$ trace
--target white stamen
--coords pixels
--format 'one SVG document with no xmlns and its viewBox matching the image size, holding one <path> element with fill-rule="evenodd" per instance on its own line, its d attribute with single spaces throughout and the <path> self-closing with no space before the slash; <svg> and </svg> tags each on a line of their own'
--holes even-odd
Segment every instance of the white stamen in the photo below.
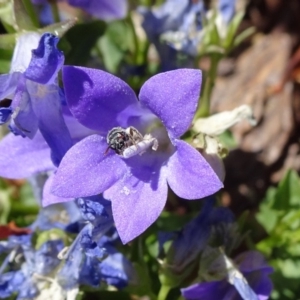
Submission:
<svg viewBox="0 0 300 300">
<path fill-rule="evenodd" d="M 124 150 L 123 155 L 124 158 L 129 158 L 134 156 L 138 154 L 142 154 L 148 149 L 149 149 L 151 146 L 152 150 L 156 151 L 158 147 L 158 142 L 156 138 L 154 138 L 150 135 L 145 135 L 143 140 L 136 144 L 129 147 Z"/>
<path fill-rule="evenodd" d="M 69 247 L 65 247 L 58 253 L 57 258 L 61 260 L 62 260 L 67 258 L 68 254 Z"/>
</svg>

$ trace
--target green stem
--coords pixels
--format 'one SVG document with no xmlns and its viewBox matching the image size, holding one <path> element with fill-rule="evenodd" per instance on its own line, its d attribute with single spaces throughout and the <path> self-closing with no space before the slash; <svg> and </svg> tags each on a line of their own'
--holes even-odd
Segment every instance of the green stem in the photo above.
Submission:
<svg viewBox="0 0 300 300">
<path fill-rule="evenodd" d="M 28 14 L 33 24 L 36 28 L 39 28 L 40 26 L 39 21 L 37 15 L 35 11 L 32 3 L 31 0 L 23 0 L 23 3 Z"/>
<path fill-rule="evenodd" d="M 52 14 L 54 21 L 54 23 L 56 23 L 60 22 L 60 19 L 58 6 L 56 0 L 48 0 L 50 5 Z"/>
<path fill-rule="evenodd" d="M 171 287 L 166 285 L 162 285 L 159 292 L 157 299 L 158 300 L 166 300 L 167 297 L 171 288 Z"/>
<path fill-rule="evenodd" d="M 219 62 L 221 58 L 219 55 L 211 55 L 210 59 L 211 63 L 210 68 L 208 72 L 205 80 L 203 92 L 200 98 L 200 101 L 197 112 L 196 111 L 195 119 L 202 117 L 206 117 L 210 115 L 210 101 L 212 92 L 214 87 L 217 74 L 217 70 Z"/>
<path fill-rule="evenodd" d="M 133 60 L 134 64 L 138 65 L 139 52 L 140 48 L 139 46 L 139 42 L 135 27 L 132 19 L 132 15 L 130 14 L 128 17 L 130 27 L 131 27 L 133 34 L 134 50 L 134 55 Z"/>
<path fill-rule="evenodd" d="M 148 60 L 148 53 L 150 45 L 150 42 L 147 40 L 146 39 L 142 55 L 142 64 L 146 65 L 148 61 L 147 58 Z"/>
<path fill-rule="evenodd" d="M 22 216 L 30 214 L 37 214 L 39 211 L 39 207 L 36 205 L 27 205 L 19 203 L 18 204 L 12 203 L 10 213 L 11 216 L 18 216 L 22 215 Z"/>
</svg>

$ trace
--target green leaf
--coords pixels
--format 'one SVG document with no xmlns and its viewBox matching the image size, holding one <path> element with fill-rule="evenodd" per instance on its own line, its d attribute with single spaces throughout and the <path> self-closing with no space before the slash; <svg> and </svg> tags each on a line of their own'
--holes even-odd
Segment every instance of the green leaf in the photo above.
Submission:
<svg viewBox="0 0 300 300">
<path fill-rule="evenodd" d="M 227 33 L 227 34 L 224 40 L 223 45 L 226 50 L 229 51 L 231 50 L 236 33 L 240 24 L 243 19 L 244 15 L 244 13 L 245 12 L 241 11 L 237 13 L 236 14 L 228 26 Z"/>
<path fill-rule="evenodd" d="M 256 32 L 256 28 L 255 27 L 252 27 L 248 28 L 235 37 L 233 44 L 233 48 L 235 48 L 239 45 L 246 39 L 252 35 Z"/>
<path fill-rule="evenodd" d="M 212 26 L 212 29 L 209 33 L 209 44 L 212 45 L 220 45 L 220 38 L 218 30 L 216 25 L 215 22 Z"/>
<path fill-rule="evenodd" d="M 57 23 L 52 24 L 41 29 L 38 31 L 42 34 L 48 32 L 52 33 L 61 38 L 67 31 L 75 25 L 77 20 L 74 18 L 75 19 L 71 19 L 67 20 Z"/>
<path fill-rule="evenodd" d="M 9 72 L 10 68 L 12 55 L 12 51 L 10 50 L 6 50 L 0 49 L 0 73 L 4 74 Z"/>
<path fill-rule="evenodd" d="M 11 208 L 10 196 L 10 192 L 8 188 L 5 184 L 1 178 L 0 181 L 1 185 L 0 192 L 0 224 L 7 224 L 8 222 L 8 218 Z"/>
<path fill-rule="evenodd" d="M 300 185 L 299 178 L 297 174 L 294 170 L 289 170 L 291 171 L 288 171 L 283 179 L 279 184 L 277 192 L 275 198 L 275 202 L 273 208 L 279 210 L 286 210 L 293 206 L 300 208 L 300 201 L 299 197 L 300 193 Z"/>
<path fill-rule="evenodd" d="M 106 26 L 104 22 L 100 21 L 95 21 L 83 24 L 79 24 L 71 28 L 64 36 L 64 37 L 71 46 L 70 52 L 66 54 L 66 64 L 75 65 L 85 65 L 89 58 L 90 58 L 90 54 L 92 49 L 96 43 L 97 39 L 102 36 L 105 30 Z"/>
<path fill-rule="evenodd" d="M 159 230 L 166 231 L 175 231 L 181 229 L 193 216 L 187 214 L 183 215 L 179 215 L 172 213 L 171 213 L 164 211 L 160 216 L 156 222 L 157 227 L 158 225 Z"/>
<path fill-rule="evenodd" d="M 124 290 L 128 292 L 131 294 L 135 294 L 140 296 L 144 296 L 146 295 L 152 300 L 156 299 L 156 297 L 153 293 L 152 290 L 151 283 L 148 272 L 149 271 L 145 270 L 145 266 L 141 264 L 137 263 L 133 263 L 134 268 L 136 273 L 136 277 L 129 287 L 128 287 Z"/>
<path fill-rule="evenodd" d="M 35 31 L 37 28 L 32 21 L 30 17 L 22 0 L 13 0 L 14 19 L 17 30 L 18 31 L 25 31 L 23 30 L 31 31 Z"/>
<path fill-rule="evenodd" d="M 1 1 L 0 6 L 0 18 L 3 25 L 7 31 L 8 32 L 14 32 L 16 31 L 14 27 L 15 21 L 14 23 L 13 5 L 12 1 L 8 0 L 6 1 Z"/>
<path fill-rule="evenodd" d="M 98 45 L 102 55 L 104 66 L 111 72 L 116 73 L 121 62 L 125 57 L 127 53 L 134 51 L 134 39 L 132 29 L 128 23 L 124 20 L 117 20 L 119 21 L 112 22 L 107 25 L 107 29 L 104 36 L 100 39 Z"/>
<path fill-rule="evenodd" d="M 99 41 L 98 45 L 102 55 L 104 65 L 107 70 L 112 73 L 117 73 L 118 68 L 120 64 L 124 57 L 125 53 L 111 40 L 109 36 L 105 35 Z"/>
<path fill-rule="evenodd" d="M 275 188 L 270 188 L 267 192 L 266 198 L 264 200 L 261 204 L 260 207 L 260 211 L 257 213 L 256 218 L 260 224 L 264 227 L 264 228 L 269 234 L 274 229 L 278 221 L 279 216 L 277 211 L 274 209 L 272 207 L 275 200 L 276 190 Z"/>
<path fill-rule="evenodd" d="M 33 5 L 32 0 L 22 0 L 25 8 L 33 24 L 33 26 L 37 28 L 40 27 L 38 16 Z"/>
<path fill-rule="evenodd" d="M 238 144 L 233 135 L 231 131 L 229 130 L 227 130 L 222 133 L 222 134 L 218 136 L 218 138 L 224 147 L 225 147 L 230 150 L 235 148 L 238 147 Z"/>
<path fill-rule="evenodd" d="M 222 47 L 218 45 L 208 45 L 208 46 L 201 48 L 201 53 L 199 54 L 204 55 L 204 54 L 211 55 L 218 55 L 222 56 L 225 55 L 225 49 Z"/>
<path fill-rule="evenodd" d="M 1 34 L 0 37 L 0 47 L 1 49 L 12 50 L 14 49 L 16 42 L 16 38 L 17 38 L 16 34 Z M 2 54 L 1 57 L 2 59 Z"/>
<path fill-rule="evenodd" d="M 285 260 L 277 260 L 276 263 L 279 270 L 281 270 L 282 273 L 284 277 L 289 278 L 300 278 L 300 260 L 297 260 L 287 259 Z"/>
</svg>

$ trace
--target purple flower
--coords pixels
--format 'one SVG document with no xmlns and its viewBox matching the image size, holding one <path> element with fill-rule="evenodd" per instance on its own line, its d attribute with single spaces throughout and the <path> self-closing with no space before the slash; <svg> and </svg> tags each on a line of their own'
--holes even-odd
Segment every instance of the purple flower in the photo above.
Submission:
<svg viewBox="0 0 300 300">
<path fill-rule="evenodd" d="M 226 280 L 198 283 L 186 288 L 181 289 L 183 297 L 188 300 L 196 300 L 223 299 L 238 300 L 242 299 L 247 300 L 267 300 L 272 290 L 272 284 L 269 275 L 273 270 L 266 262 L 262 255 L 258 252 L 250 251 L 242 254 L 237 257 L 234 262 L 238 267 L 238 269 L 232 266 L 228 266 L 228 279 Z"/>
<path fill-rule="evenodd" d="M 128 6 L 127 0 L 116 0 L 112 1 L 108 0 L 65 0 L 69 5 L 80 8 L 91 15 L 103 20 L 108 21 L 119 19 L 126 17 Z M 47 5 L 49 0 L 32 0 L 33 3 L 37 5 Z"/>
<path fill-rule="evenodd" d="M 0 142 L 0 150 L 1 154 L 0 159 L 0 176 L 13 179 L 20 179 L 32 177 L 42 172 L 52 171 L 56 169 L 51 159 L 51 150 L 39 130 L 32 139 L 24 138 L 21 136 L 16 136 L 12 133 L 7 134 Z M 63 111 L 63 117 L 72 139 L 73 143 L 75 143 L 96 132 L 83 126 L 72 116 L 64 104 L 62 107 Z M 46 188 L 51 183 L 51 177 L 46 184 Z M 50 193 L 45 196 L 50 198 Z M 55 197 L 52 194 L 51 197 Z"/>
<path fill-rule="evenodd" d="M 140 90 L 139 101 L 133 90 L 124 82 L 118 78 L 104 71 L 79 67 L 68 66 L 63 68 L 63 77 L 67 102 L 73 115 L 84 125 L 94 130 L 98 130 L 101 135 L 93 135 L 81 141 L 69 150 L 62 161 L 54 178 L 52 188 L 54 194 L 63 197 L 84 197 L 104 193 L 104 197 L 111 200 L 114 220 L 119 234 L 123 243 L 127 243 L 148 228 L 159 216 L 165 205 L 169 185 L 178 196 L 187 199 L 198 199 L 214 193 L 222 187 L 222 183 L 210 166 L 198 151 L 180 138 L 189 128 L 196 110 L 201 86 L 201 70 L 183 69 L 159 74 L 146 81 Z M 112 150 L 108 150 L 108 145 L 104 135 L 120 126 L 124 129 L 134 125 L 134 132 L 138 132 L 144 139 L 136 146 L 132 146 L 125 150 L 123 154 L 128 154 L 128 149 L 140 154 L 126 159 Z M 157 151 L 153 151 L 149 147 L 155 148 L 155 141 L 159 143 Z M 124 132 L 120 136 L 127 136 Z"/>
<path fill-rule="evenodd" d="M 52 170 L 55 168 L 51 160 L 50 153 L 50 149 L 45 140 L 39 130 L 33 139 L 24 138 L 20 136 L 16 136 L 12 133 L 10 133 L 3 138 L 0 143 L 0 150 L 2 154 L 0 157 L 0 176 L 7 178 L 17 179 L 20 178 L 27 178 L 37 173 Z"/>
<path fill-rule="evenodd" d="M 51 149 L 51 153 L 54 164 L 58 164 L 65 153 L 72 145 L 72 141 L 69 133 L 62 116 L 61 105 L 61 93 L 57 81 L 57 74 L 61 67 L 64 61 L 64 57 L 61 51 L 57 49 L 58 38 L 50 33 L 46 33 L 41 37 L 36 49 L 30 52 L 36 41 L 39 36 L 38 34 L 28 34 L 21 37 L 17 44 L 14 54 L 11 72 L 0 77 L 0 98 L 7 98 L 14 94 L 11 104 L 6 109 L 10 108 L 12 113 L 14 132 L 18 131 L 22 136 L 27 136 L 32 139 L 39 129 Z M 8 120 L 7 111 L 2 114 L 1 123 Z"/>
<path fill-rule="evenodd" d="M 90 14 L 100 19 L 107 21 L 109 21 L 126 17 L 128 4 L 126 0 L 113 0 L 115 1 L 107 0 L 68 0 L 68 3 L 73 6 L 78 7 L 84 10 Z"/>
</svg>

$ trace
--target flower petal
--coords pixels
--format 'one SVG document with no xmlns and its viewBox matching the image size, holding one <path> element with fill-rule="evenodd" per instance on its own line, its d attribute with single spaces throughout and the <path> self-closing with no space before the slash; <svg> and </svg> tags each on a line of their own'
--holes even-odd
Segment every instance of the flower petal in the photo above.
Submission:
<svg viewBox="0 0 300 300">
<path fill-rule="evenodd" d="M 13 73 L 0 75 L 0 99 L 2 100 L 7 97 L 11 96 L 15 91 L 18 83 L 18 81 L 22 73 L 16 72 Z"/>
<path fill-rule="evenodd" d="M 113 185 L 125 172 L 125 164 L 121 158 L 112 152 L 105 154 L 107 148 L 107 144 L 104 138 L 98 135 L 91 135 L 73 146 L 66 154 L 62 160 L 57 172 L 54 177 L 52 188 L 52 193 L 58 196 L 67 198 L 70 197 L 85 197 L 95 195 L 101 193 Z"/>
<path fill-rule="evenodd" d="M 54 84 L 50 85 L 42 85 L 29 80 L 27 80 L 27 86 L 31 99 L 32 106 L 38 122 L 38 127 L 51 149 L 52 160 L 55 165 L 58 165 L 65 154 L 73 144 L 70 134 L 63 118 L 62 113 L 58 86 Z"/>
<path fill-rule="evenodd" d="M 258 270 L 260 271 L 256 271 L 249 273 L 248 272 L 245 276 L 248 282 L 251 287 L 255 292 L 257 295 L 259 300 L 265 300 L 269 299 L 269 297 L 272 291 L 273 287 L 273 285 L 268 273 L 263 270 Z"/>
<path fill-rule="evenodd" d="M 153 161 L 157 156 L 145 154 L 139 157 L 135 157 L 127 160 L 131 167 L 125 177 L 114 185 L 104 193 L 105 198 L 110 199 L 112 202 L 113 217 L 120 237 L 123 243 L 127 243 L 145 231 L 159 216 L 165 205 L 167 197 L 167 188 L 166 177 L 159 161 Z M 149 163 L 145 164 L 141 163 L 141 158 L 146 160 L 149 159 Z"/>
<path fill-rule="evenodd" d="M 125 258 L 123 254 L 119 253 L 115 253 L 110 255 L 105 259 L 101 262 L 100 267 L 102 278 L 110 285 L 116 286 L 116 287 L 120 289 L 123 288 L 128 285 L 129 275 L 128 277 L 127 271 L 131 269 L 131 266 L 128 260 Z"/>
<path fill-rule="evenodd" d="M 216 174 L 207 162 L 198 151 L 184 141 L 176 140 L 174 142 L 176 149 L 174 153 L 169 159 L 167 167 L 167 181 L 173 191 L 180 197 L 187 199 L 199 199 L 213 194 L 223 187 L 223 185 Z"/>
<path fill-rule="evenodd" d="M 62 52 L 57 49 L 57 44 L 59 40 L 56 36 L 50 33 L 45 33 L 41 38 L 37 49 L 32 51 L 32 58 L 29 65 L 24 74 L 26 78 L 38 83 L 43 84 L 50 84 L 54 83 L 58 72 L 61 68 L 64 62 L 64 56 Z"/>
<path fill-rule="evenodd" d="M 239 269 L 244 273 L 246 273 L 259 270 L 263 270 L 269 273 L 273 272 L 273 268 L 268 265 L 266 260 L 262 254 L 257 251 L 246 251 L 248 252 L 244 252 L 235 258 L 235 263 L 239 265 Z"/>
<path fill-rule="evenodd" d="M 181 291 L 182 294 L 186 300 L 200 300 L 220 299 L 224 300 L 224 293 L 226 293 L 226 289 L 228 288 L 228 284 L 227 284 L 222 281 L 214 281 L 212 282 L 205 282 L 197 284 L 195 284 L 186 288 L 182 288 Z"/>
<path fill-rule="evenodd" d="M 18 130 L 20 130 L 23 134 L 31 139 L 34 137 L 38 129 L 38 122 L 35 114 L 33 110 L 32 105 L 29 94 L 26 88 L 25 78 L 23 77 L 19 81 L 18 86 L 16 91 L 11 105 L 14 111 L 12 116 L 14 123 Z"/>
<path fill-rule="evenodd" d="M 43 190 L 43 196 L 42 203 L 43 207 L 47 206 L 51 204 L 67 202 L 74 200 L 74 198 L 67 198 L 59 197 L 51 193 L 51 188 L 54 176 L 55 175 L 51 175 L 47 180 L 45 183 Z"/>
<path fill-rule="evenodd" d="M 259 300 L 255 292 L 251 287 L 247 281 L 245 279 L 238 276 L 237 276 L 233 278 L 233 282 L 232 283 L 234 286 L 237 292 L 238 292 L 242 299 L 253 300 Z M 230 299 L 232 299 L 231 297 Z"/>
<path fill-rule="evenodd" d="M 3 125 L 4 124 L 9 120 L 12 113 L 12 108 L 10 107 L 0 107 L 0 125 Z M 0 104 L 1 106 L 1 102 Z"/>
<path fill-rule="evenodd" d="M 118 126 L 125 127 L 128 122 L 128 119 L 138 113 L 139 105 L 134 91 L 122 80 L 106 72 L 99 70 L 81 67 L 65 66 L 63 69 L 63 78 L 67 103 L 72 113 L 79 122 L 88 127 L 106 134 L 111 128 Z M 137 111 L 129 109 L 131 106 L 137 107 Z"/>
<path fill-rule="evenodd" d="M 125 0 L 113 0 L 115 1 L 107 0 L 68 0 L 68 3 L 73 6 L 82 8 L 84 10 L 90 14 L 99 18 L 100 19 L 107 21 L 124 18 L 126 16 L 127 10 L 127 1 Z"/>
<path fill-rule="evenodd" d="M 142 86 L 139 97 L 141 103 L 150 109 L 153 113 L 159 117 L 169 132 L 170 137 L 177 138 L 186 132 L 190 126 L 197 107 L 199 97 L 202 78 L 201 71 L 194 69 L 179 69 L 172 71 L 161 73 L 152 77 Z"/>
<path fill-rule="evenodd" d="M 10 73 L 17 72 L 25 72 L 29 65 L 32 57 L 32 50 L 37 48 L 41 36 L 39 33 L 33 32 L 26 32 L 28 33 L 23 33 L 18 36 L 16 45 L 14 51 L 12 60 L 11 64 Z"/>
<path fill-rule="evenodd" d="M 47 144 L 40 133 L 38 132 L 35 137 L 31 140 L 20 136 L 16 136 L 11 133 L 6 136 L 1 140 L 0 145 L 0 176 L 8 178 L 16 179 L 29 177 L 37 173 L 54 169 L 54 166 L 50 158 L 50 150 Z"/>
</svg>

